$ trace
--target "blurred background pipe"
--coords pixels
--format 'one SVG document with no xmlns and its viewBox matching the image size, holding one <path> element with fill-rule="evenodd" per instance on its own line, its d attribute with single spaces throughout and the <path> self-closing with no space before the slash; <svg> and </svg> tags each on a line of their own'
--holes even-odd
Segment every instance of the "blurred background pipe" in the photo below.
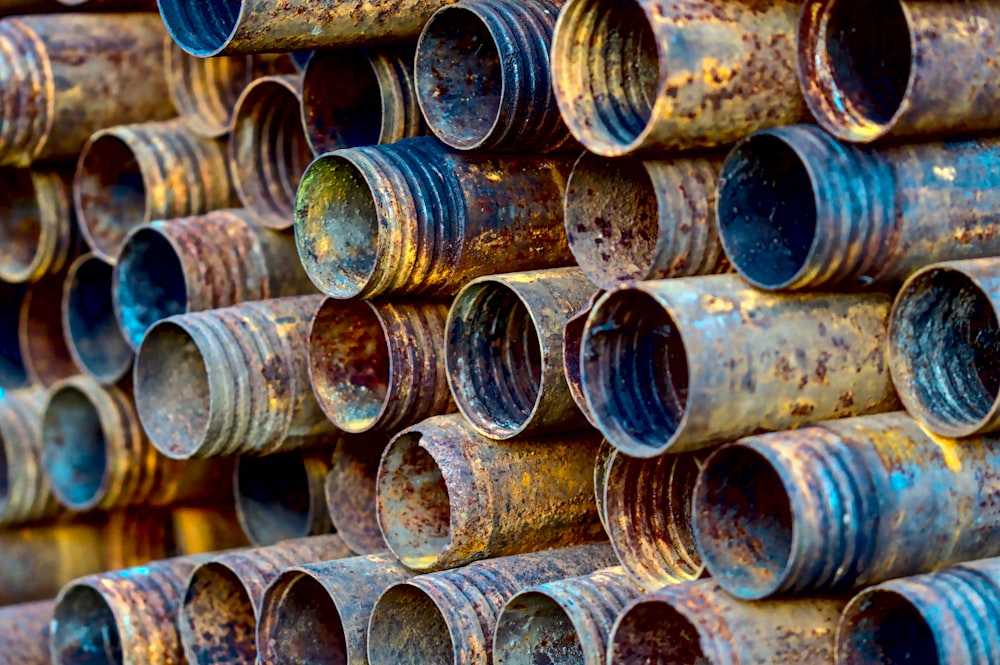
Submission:
<svg viewBox="0 0 1000 665">
<path fill-rule="evenodd" d="M 45 390 L 39 387 L 5 392 L 0 402 L 0 527 L 43 519 L 57 515 L 61 510 L 42 467 L 41 419 L 46 396 Z"/>
<path fill-rule="evenodd" d="M 23 285 L 17 285 L 0 281 L 0 310 L 3 314 L 0 318 L 0 388 L 7 390 L 27 387 L 31 382 L 28 376 L 21 350 L 18 330 L 20 322 L 20 312 L 22 308 L 27 288 Z"/>
<path fill-rule="evenodd" d="M 71 184 L 72 173 L 66 170 L 54 170 L 3 168 L 0 172 L 0 273 L 0 279 L 12 283 L 36 281 L 49 274 L 58 273 L 65 269 L 79 250 L 80 243 L 72 207 Z"/>
<path fill-rule="evenodd" d="M 361 554 L 374 554 L 387 551 L 388 548 L 378 524 L 376 497 L 377 476 L 381 457 L 389 438 L 366 436 L 362 437 L 342 437 L 334 450 L 330 470 L 325 483 L 325 492 L 327 508 L 336 532 L 354 552 Z"/>
<path fill-rule="evenodd" d="M 20 347 L 20 354 L 27 376 L 32 384 L 48 386 L 62 379 L 79 373 L 68 347 L 62 319 L 62 296 L 66 273 L 49 275 L 29 286 L 22 301 L 18 321 L 18 336 Z"/>
<path fill-rule="evenodd" d="M 173 544 L 173 553 L 187 555 L 213 552 L 246 546 L 250 544 L 243 532 L 237 517 L 235 506 L 231 503 L 222 503 L 214 505 L 201 505 L 177 506 L 170 509 Z"/>
<path fill-rule="evenodd" d="M 0 609 L 0 651 L 8 663 L 22 665 L 50 665 L 49 648 L 50 625 L 55 604 L 53 600 L 43 600 L 35 603 L 16 605 Z"/>
<path fill-rule="evenodd" d="M 582 341 L 586 323 L 595 304 L 604 295 L 604 291 L 597 291 L 590 298 L 587 303 L 583 306 L 567 320 L 563 330 L 562 342 L 563 364 L 564 372 L 571 397 L 592 427 L 598 427 L 597 423 L 584 394 L 581 364 Z"/>
</svg>

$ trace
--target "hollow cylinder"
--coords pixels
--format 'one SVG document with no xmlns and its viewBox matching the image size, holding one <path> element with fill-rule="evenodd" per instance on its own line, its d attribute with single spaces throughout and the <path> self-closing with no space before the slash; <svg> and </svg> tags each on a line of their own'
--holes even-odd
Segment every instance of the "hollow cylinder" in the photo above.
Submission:
<svg viewBox="0 0 1000 665">
<path fill-rule="evenodd" d="M 789 599 L 749 603 L 730 596 L 713 580 L 702 580 L 668 587 L 637 599 L 627 606 L 615 623 L 608 651 L 608 663 L 696 663 L 708 665 L 765 665 L 773 663 L 812 665 L 833 663 L 834 637 L 838 617 L 845 603 L 842 599 L 824 598 Z"/>
<path fill-rule="evenodd" d="M 383 454 L 377 484 L 378 521 L 389 547 L 407 567 L 423 572 L 461 566 L 479 559 L 584 543 L 603 536 L 593 498 L 593 471 L 600 437 L 586 432 L 561 434 L 553 437 L 502 442 L 489 440 L 476 432 L 460 415 L 434 417 L 396 435 Z"/>
<path fill-rule="evenodd" d="M 415 73 L 419 103 L 430 129 L 446 144 L 460 150 L 476 149 L 540 153 L 578 149 L 561 117 L 552 90 L 549 54 L 557 16 L 564 0 L 465 0 L 440 8 L 425 25 L 417 46 Z"/>
<path fill-rule="evenodd" d="M 369 619 L 377 599 L 388 587 L 411 577 L 413 573 L 387 553 L 314 563 L 287 568 L 267 589 L 260 607 L 260 618 L 257 625 L 257 650 L 265 665 L 315 665 L 332 662 L 347 665 L 368 665 L 367 647 L 367 631 Z"/>
<path fill-rule="evenodd" d="M 586 576 L 555 581 L 526 589 L 508 600 L 498 617 L 493 639 L 493 665 L 518 665 L 530 663 L 549 663 L 553 665 L 605 665 L 609 635 L 616 618 L 626 605 L 644 592 L 620 567 L 601 570 Z"/>
<path fill-rule="evenodd" d="M 284 542 L 274 546 L 219 555 L 195 568 L 187 584 L 177 618 L 181 642 L 189 665 L 253 665 L 257 660 L 256 636 L 260 604 L 266 588 L 288 567 L 350 556 L 349 551 L 337 535 L 327 535 Z"/>
<path fill-rule="evenodd" d="M 869 663 L 902 663 L 920 658 L 947 664 L 986 664 L 1000 660 L 1000 624 L 993 609 L 1000 606 L 1000 560 L 994 558 L 968 562 L 933 573 L 889 581 L 864 590 L 849 603 L 843 612 L 836 632 L 836 661 L 844 665 L 861 665 Z"/>
<path fill-rule="evenodd" d="M 92 379 L 79 376 L 64 380 L 51 387 L 41 418 L 42 462 L 54 492 L 62 504 L 71 509 L 81 511 L 134 505 L 167 506 L 183 501 L 222 499 L 230 497 L 232 460 L 201 460 L 182 462 L 165 457 L 153 447 L 143 433 L 131 395 L 117 386 L 102 387 Z"/>
<path fill-rule="evenodd" d="M 1000 519 L 990 505 L 994 479 L 1000 474 L 1000 441 L 988 438 L 964 442 L 931 436 L 904 412 L 827 422 L 793 431 L 749 437 L 726 446 L 709 457 L 696 485 L 693 508 L 695 537 L 709 573 L 732 594 L 751 600 L 781 593 L 814 590 L 839 591 L 940 568 L 960 561 L 1000 555 Z"/>
<path fill-rule="evenodd" d="M 717 155 L 649 161 L 632 158 L 604 158 L 588 152 L 578 158 L 568 183 L 565 201 L 565 225 L 570 248 L 579 266 L 598 288 L 607 290 L 633 281 L 679 277 L 726 272 L 730 270 L 718 235 L 715 206 L 717 180 L 722 158 Z"/>
<path fill-rule="evenodd" d="M 317 158 L 303 176 L 297 194 L 295 230 L 300 256 L 307 272 L 321 291 L 339 299 L 393 295 L 439 297 L 455 293 L 462 284 L 480 275 L 573 265 L 563 226 L 562 202 L 571 161 L 561 157 L 505 156 L 450 152 L 433 138 L 415 138 L 388 145 L 340 150 Z"/>
<path fill-rule="evenodd" d="M 36 281 L 46 275 L 61 272 L 72 260 L 79 248 L 80 242 L 72 209 L 71 172 L 66 170 L 42 169 L 4 168 L 0 171 L 0 277 L 4 282 L 15 283 Z"/>
<path fill-rule="evenodd" d="M 320 406 L 334 424 L 345 432 L 358 433 L 374 430 L 394 433 L 431 416 L 453 412 L 455 407 L 448 385 L 445 361 L 445 325 L 449 306 L 447 302 L 428 302 L 385 300 L 346 301 L 328 298 L 320 307 L 312 323 L 309 356 L 311 383 Z"/>
<path fill-rule="evenodd" d="M 609 157 L 646 152 L 699 148 L 729 144 L 756 130 L 797 122 L 805 117 L 805 106 L 795 73 L 796 23 L 800 1 L 723 0 L 666 2 L 662 0 L 569 0 L 561 11 L 553 39 L 552 68 L 556 101 L 572 134 L 592 152 Z"/>
<path fill-rule="evenodd" d="M 21 284 L 11 284 L 0 280 L 0 310 L 3 314 L 0 318 L 0 386 L 5 390 L 27 387 L 31 382 L 28 376 L 21 350 L 18 331 L 20 320 L 19 314 L 25 298 L 26 286 Z"/>
<path fill-rule="evenodd" d="M 24 295 L 17 320 L 20 355 L 27 377 L 32 384 L 49 386 L 62 379 L 80 373 L 67 345 L 62 316 L 62 297 L 66 272 L 49 275 L 30 285 Z"/>
<path fill-rule="evenodd" d="M 137 411 L 145 431 L 156 448 L 168 456 L 179 459 L 248 453 L 263 455 L 309 447 L 328 447 L 335 443 L 337 431 L 318 406 L 308 379 L 308 338 L 311 320 L 322 300 L 321 296 L 303 296 L 252 302 L 222 309 L 173 316 L 154 325 L 145 336 L 138 352 L 134 374 Z"/>
<path fill-rule="evenodd" d="M 1000 55 L 1000 6 L 984 0 L 961 2 L 888 0 L 871 4 L 856 0 L 810 0 L 803 9 L 799 25 L 799 77 L 807 104 L 821 126 L 843 140 L 866 143 L 888 136 L 907 137 L 1000 130 L 1000 114 L 994 102 L 1000 95 L 996 62 Z"/>
<path fill-rule="evenodd" d="M 0 137 L 0 164 L 26 166 L 37 160 L 72 160 L 92 134 L 106 127 L 137 122 L 168 119 L 174 112 L 168 97 L 160 50 L 165 36 L 161 22 L 152 14 L 100 14 L 70 14 L 11 17 L 0 20 L 0 68 L 5 100 L 9 99 Z"/>
<path fill-rule="evenodd" d="M 413 47 L 366 48 L 318 51 L 310 57 L 303 73 L 301 115 L 306 137 L 315 156 L 338 149 L 394 143 L 405 138 L 423 134 L 425 128 L 417 100 L 413 76 Z"/>
<path fill-rule="evenodd" d="M 50 665 L 49 646 L 50 624 L 55 606 L 53 600 L 43 600 L 38 602 L 15 605 L 0 609 L 0 651 L 9 665 Z"/>
<path fill-rule="evenodd" d="M 373 610 L 368 631 L 368 662 L 372 665 L 423 665 L 427 663 L 460 663 L 470 665 L 489 665 L 492 656 L 493 636 L 497 618 L 504 604 L 514 595 L 525 588 L 561 579 L 589 574 L 615 564 L 614 557 L 607 544 L 593 544 L 476 562 L 463 568 L 418 576 L 391 586 L 380 597 Z"/>
<path fill-rule="evenodd" d="M 572 399 L 563 365 L 563 333 L 566 323 L 592 296 L 594 287 L 579 268 L 562 268 L 479 277 L 465 285 L 455 299 L 448 316 L 445 352 L 449 385 L 459 410 L 478 433 L 494 439 L 508 439 L 523 435 L 537 435 L 583 428 L 589 424 Z"/>
<path fill-rule="evenodd" d="M 95 133 L 85 145 L 78 161 L 74 184 L 74 205 L 81 230 L 93 252 L 109 262 L 114 262 L 128 232 L 133 228 L 156 219 L 172 219 L 229 207 L 234 198 L 223 146 L 220 142 L 191 134 L 181 119 L 171 121 L 114 127 Z"/>
<path fill-rule="evenodd" d="M 1000 427 L 1000 381 L 996 371 L 1000 350 L 996 345 L 1000 335 L 1000 258 L 985 258 L 936 264 L 923 269 L 911 276 L 899 291 L 890 316 L 888 350 L 888 360 L 893 380 L 905 408 L 931 431 L 943 436 L 957 437 L 997 431 Z"/>
<path fill-rule="evenodd" d="M 172 315 L 221 308 L 244 302 L 315 293 L 315 288 L 301 267 L 292 235 L 257 226 L 245 210 L 218 210 L 204 215 L 149 223 L 132 230 L 125 240 L 115 266 L 114 283 L 115 315 L 127 341 L 137 348 L 146 332 L 155 323 Z"/>
<path fill-rule="evenodd" d="M 264 457 L 244 456 L 237 459 L 234 479 L 235 501 L 239 521 L 248 539 L 257 546 L 270 546 L 284 540 L 331 533 L 332 525 L 326 507 L 325 484 L 329 468 L 330 452 L 300 453 L 295 452 Z"/>
<path fill-rule="evenodd" d="M 379 463 L 389 437 L 372 438 L 368 437 L 342 437 L 334 450 L 325 484 L 325 492 L 327 509 L 336 532 L 353 551 L 360 554 L 374 554 L 387 551 L 387 546 L 378 523 L 376 500 L 376 491 Z"/>
<path fill-rule="evenodd" d="M 738 272 L 755 286 L 769 290 L 784 289 L 848 290 L 873 285 L 893 287 L 922 266 L 941 261 L 1000 255 L 1000 234 L 996 233 L 1000 203 L 1000 138 L 903 145 L 859 146 L 841 143 L 816 126 L 803 125 L 769 130 L 750 136 L 733 149 L 721 169 L 717 202 L 719 231 L 727 255 Z"/>
<path fill-rule="evenodd" d="M 46 395 L 43 389 L 37 387 L 5 392 L 0 402 L 0 527 L 38 520 L 58 514 L 61 510 L 43 469 L 41 459 L 42 454 L 41 421 Z"/>
<path fill-rule="evenodd" d="M 564 372 L 571 397 L 591 426 L 597 428 L 597 423 L 584 394 L 581 367 L 581 356 L 583 335 L 586 322 L 596 302 L 604 295 L 604 291 L 596 291 L 591 297 L 588 302 L 569 318 L 564 326 L 562 347 Z"/>
<path fill-rule="evenodd" d="M 582 370 L 585 395 L 601 430 L 620 451 L 635 457 L 653 457 L 663 453 L 690 451 L 762 431 L 782 430 L 826 419 L 889 411 L 899 407 L 883 356 L 890 299 L 884 293 L 779 295 L 757 291 L 732 274 L 634 283 L 605 295 L 593 309 L 584 332 Z"/>
</svg>

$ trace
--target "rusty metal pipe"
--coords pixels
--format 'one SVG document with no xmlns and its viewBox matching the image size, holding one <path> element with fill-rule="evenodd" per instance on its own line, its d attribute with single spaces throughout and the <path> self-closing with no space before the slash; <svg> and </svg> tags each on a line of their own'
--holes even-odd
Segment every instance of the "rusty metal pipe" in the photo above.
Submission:
<svg viewBox="0 0 1000 665">
<path fill-rule="evenodd" d="M 134 374 L 137 410 L 144 429 L 155 447 L 169 457 L 179 459 L 248 453 L 263 455 L 309 447 L 333 446 L 338 432 L 322 413 L 308 381 L 308 336 L 312 318 L 323 297 L 302 296 L 253 302 L 215 310 L 178 315 L 156 323 L 146 334 L 138 351 Z"/>
<path fill-rule="evenodd" d="M 413 74 L 413 47 L 395 47 L 374 49 L 347 49 L 316 52 L 309 60 L 303 74 L 302 87 L 301 120 L 313 154 L 318 155 L 338 149 L 392 143 L 424 133 L 424 122 L 417 102 Z"/>
<path fill-rule="evenodd" d="M 383 454 L 378 476 L 377 499 L 379 525 L 389 547 L 407 567 L 424 572 L 460 566 L 481 559 L 582 543 L 603 537 L 593 499 L 593 471 L 600 437 L 584 432 L 518 441 L 492 441 L 477 433 L 460 415 L 433 417 L 396 435 Z"/>
<path fill-rule="evenodd" d="M 998 301 L 1000 297 L 1000 258 L 985 258 L 932 265 L 912 275 L 897 294 L 889 323 L 888 363 L 903 406 L 930 430 L 942 436 L 959 437 L 1000 430 L 1000 384 L 998 380 Z"/>
<path fill-rule="evenodd" d="M 583 428 L 589 424 L 571 397 L 563 365 L 563 333 L 566 323 L 592 296 L 594 287 L 578 267 L 483 276 L 466 284 L 456 297 L 448 315 L 445 352 L 448 381 L 458 409 L 481 435 L 495 439 L 508 439 L 523 435 L 537 435 Z"/>
<path fill-rule="evenodd" d="M 607 473 L 610 465 L 618 453 L 606 438 L 602 438 L 601 442 L 598 449 L 594 470 L 594 489 L 595 501 L 599 517 L 606 533 L 607 531 L 607 515 L 605 498 L 606 492 Z"/>
<path fill-rule="evenodd" d="M 70 267 L 64 286 L 62 305 L 62 323 L 68 349 L 74 362 L 83 372 L 103 385 L 113 385 L 125 376 L 132 365 L 134 352 L 125 339 L 115 318 L 112 287 L 113 283 L 113 266 L 91 253 L 78 258 Z"/>
<path fill-rule="evenodd" d="M 503 156 L 452 152 L 430 137 L 409 139 L 390 145 L 340 150 L 317 158 L 304 174 L 297 193 L 295 230 L 300 253 L 305 269 L 322 292 L 340 299 L 386 295 L 437 297 L 453 294 L 468 280 L 487 274 L 572 265 L 563 225 L 562 201 L 571 161 L 561 157 Z"/>
<path fill-rule="evenodd" d="M 608 289 L 638 280 L 661 279 L 726 272 L 730 269 L 718 236 L 715 208 L 716 186 L 722 159 L 714 155 L 656 161 L 644 161 L 634 158 L 609 159 L 587 152 L 578 159 L 568 182 L 565 200 L 565 223 L 570 248 L 577 262 L 591 281 L 601 289 Z"/>
<path fill-rule="evenodd" d="M 70 183 L 71 175 L 64 170 L 36 170 L 5 168 L 0 170 L 0 279 L 12 283 L 36 281 L 46 275 L 62 271 L 71 261 L 79 247 L 79 240 L 73 213 Z"/>
<path fill-rule="evenodd" d="M 315 293 L 315 288 L 300 265 L 293 235 L 255 226 L 248 212 L 241 210 L 219 210 L 204 215 L 165 221 L 155 221 L 132 230 L 125 240 L 115 266 L 114 281 L 115 316 L 129 343 L 136 348 L 152 324 L 173 315 L 221 308 L 244 302 Z"/>
<path fill-rule="evenodd" d="M 838 591 L 939 568 L 961 561 L 1000 555 L 1000 532 L 987 496 L 1000 473 L 1000 440 L 988 439 L 964 442 L 931 436 L 904 412 L 822 423 L 793 431 L 749 437 L 720 449 L 707 460 L 694 492 L 694 534 L 708 571 L 731 593 L 749 599 L 812 589 Z"/>
<path fill-rule="evenodd" d="M 27 289 L 24 285 L 18 285 L 0 281 L 0 310 L 3 314 L 0 318 L 0 387 L 6 390 L 28 387 L 31 382 L 28 376 L 21 350 L 18 332 L 20 320 L 19 313 L 22 307 Z"/>
<path fill-rule="evenodd" d="M 83 234 L 95 254 L 113 264 L 130 229 L 157 219 L 171 219 L 228 207 L 234 199 L 222 143 L 196 136 L 188 131 L 184 122 L 177 119 L 165 122 L 113 127 L 94 134 L 84 147 L 79 159 L 74 184 L 74 201 L 77 217 Z"/>
<path fill-rule="evenodd" d="M 597 423 L 584 394 L 582 379 L 581 362 L 582 341 L 586 322 L 595 304 L 604 295 L 604 291 L 597 291 L 591 297 L 586 304 L 571 317 L 567 321 L 563 331 L 563 368 L 571 397 L 589 423 L 596 428 Z"/>
<path fill-rule="evenodd" d="M 734 148 L 721 169 L 717 201 L 719 230 L 726 253 L 735 268 L 750 282 L 763 289 L 851 289 L 873 285 L 893 287 L 922 266 L 941 261 L 1000 255 L 997 211 L 1000 207 L 1000 139 L 987 139 L 904 145 L 856 146 L 839 142 L 815 126 L 803 125 L 770 130 L 750 136 Z"/>
<path fill-rule="evenodd" d="M 749 602 L 739 600 L 729 595 L 713 580 L 703 580 L 668 587 L 633 601 L 615 622 L 608 651 L 608 664 L 640 663 L 663 665 L 678 663 L 698 663 L 704 665 L 767 665 L 773 663 L 796 665 L 832 664 L 834 655 L 834 634 L 839 614 L 845 603 L 841 599 L 812 598 Z"/>
<path fill-rule="evenodd" d="M 455 408 L 448 385 L 445 363 L 445 326 L 448 310 L 447 302 L 365 301 L 345 301 L 329 298 L 321 305 L 312 323 L 309 356 L 311 382 L 319 404 L 333 423 L 345 432 L 360 433 L 372 430 L 395 432 L 432 416 L 453 412 Z"/>
<path fill-rule="evenodd" d="M 42 410 L 46 399 L 45 391 L 39 387 L 5 392 L 0 402 L 0 527 L 43 519 L 58 514 L 61 510 L 42 468 L 41 459 L 42 444 L 41 437 Z"/>
<path fill-rule="evenodd" d="M 710 147 L 732 143 L 755 130 L 801 121 L 806 113 L 795 70 L 797 0 L 756 1 L 736 0 L 683 0 L 675 3 L 656 0 L 569 0 L 561 11 L 553 39 L 552 62 L 555 96 L 571 133 L 592 152 L 609 157 L 646 152 Z"/>
<path fill-rule="evenodd" d="M 842 140 L 866 143 L 885 137 L 914 137 L 952 133 L 966 134 L 1000 129 L 1000 114 L 994 102 L 1000 94 L 1000 85 L 997 81 L 996 61 L 1000 54 L 1000 10 L 995 3 L 981 0 L 968 2 L 921 2 L 890 0 L 868 3 L 858 0 L 813 0 L 804 6 L 799 22 L 799 79 L 807 102 L 818 123 Z"/>
<path fill-rule="evenodd" d="M 16 605 L 0 609 L 0 653 L 3 653 L 5 661 L 11 665 L 50 665 L 49 648 L 50 625 L 54 609 L 54 600 L 44 600 L 33 603 Z"/>
<path fill-rule="evenodd" d="M 762 431 L 781 430 L 820 420 L 894 410 L 898 403 L 883 356 L 890 299 L 883 293 L 779 295 L 757 291 L 732 274 L 634 283 L 605 295 L 591 313 L 584 335 L 582 370 L 585 396 L 602 431 L 617 448 L 630 456 L 647 458 L 670 452 L 686 452 Z"/>
<path fill-rule="evenodd" d="M 28 378 L 32 384 L 48 386 L 64 378 L 79 374 L 79 369 L 74 362 L 67 343 L 62 316 L 62 298 L 66 272 L 47 276 L 29 286 L 22 301 L 18 319 L 18 335 L 21 359 Z"/>
<path fill-rule="evenodd" d="M 609 635 L 616 618 L 626 605 L 643 593 L 620 567 L 601 570 L 586 576 L 551 582 L 523 590 L 507 601 L 498 618 L 493 638 L 493 665 L 519 665 L 531 663 L 547 663 L 551 665 L 605 665 Z"/>
<path fill-rule="evenodd" d="M 589 574 L 615 564 L 614 557 L 607 544 L 593 544 L 476 562 L 463 568 L 418 576 L 389 587 L 376 602 L 368 628 L 368 662 L 372 665 L 425 665 L 429 663 L 475 665 L 490 665 L 495 625 L 501 608 L 516 593 L 528 587 L 561 579 Z"/>
<path fill-rule="evenodd" d="M 348 557 L 350 552 L 336 534 L 289 541 L 269 547 L 220 555 L 198 566 L 190 576 L 179 610 L 178 625 L 182 645 L 188 665 L 253 665 L 257 660 L 256 636 L 260 607 L 266 588 L 288 567 Z"/>
<path fill-rule="evenodd" d="M 376 491 L 379 463 L 388 438 L 354 437 L 342 437 L 334 451 L 325 485 L 325 492 L 327 509 L 336 531 L 353 551 L 362 554 L 375 554 L 389 550 L 378 524 L 376 501 Z"/>
<path fill-rule="evenodd" d="M 26 166 L 38 160 L 64 160 L 73 158 L 92 134 L 106 127 L 150 120 L 165 120 L 173 115 L 163 72 L 160 47 L 165 36 L 161 22 L 152 14 L 116 14 L 96 15 L 76 13 L 6 18 L 0 21 L 0 80 L 7 103 L 0 135 L 0 164 Z"/>
<path fill-rule="evenodd" d="M 248 539 L 257 546 L 270 546 L 284 540 L 331 533 L 333 529 L 326 507 L 325 483 L 329 470 L 330 452 L 304 454 L 292 453 L 259 457 L 246 456 L 238 458 L 234 476 L 235 500 L 239 521 Z"/>
<path fill-rule="evenodd" d="M 564 124 L 552 92 L 549 55 L 556 19 L 564 0 L 466 0 L 440 8 L 427 22 L 418 41 L 415 72 L 418 99 L 424 116 L 435 135 L 451 147 L 462 150 L 476 149 L 538 153 L 577 149 L 578 145 Z"/>
</svg>

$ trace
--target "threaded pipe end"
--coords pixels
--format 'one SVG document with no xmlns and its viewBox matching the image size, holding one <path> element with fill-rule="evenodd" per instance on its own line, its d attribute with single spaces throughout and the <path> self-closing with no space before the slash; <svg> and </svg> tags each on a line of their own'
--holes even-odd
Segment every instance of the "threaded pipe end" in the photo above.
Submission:
<svg viewBox="0 0 1000 665">
<path fill-rule="evenodd" d="M 164 24 L 172 39 L 187 53 L 202 58 L 208 58 L 219 54 L 226 46 L 239 27 L 246 5 L 240 0 L 158 0 L 159 11 Z"/>
<path fill-rule="evenodd" d="M 0 80 L 4 84 L 0 122 L 0 164 L 28 167 L 42 151 L 49 137 L 54 119 L 54 77 L 46 48 L 37 34 L 23 21 L 10 17 L 0 20 Z"/>
<path fill-rule="evenodd" d="M 169 93 L 175 106 L 191 131 L 198 135 L 210 138 L 219 138 L 228 133 L 232 125 L 234 109 L 241 93 L 252 80 L 254 71 L 253 56 L 225 56 L 210 58 L 195 57 L 186 53 L 172 38 L 165 41 L 165 70 Z"/>
</svg>

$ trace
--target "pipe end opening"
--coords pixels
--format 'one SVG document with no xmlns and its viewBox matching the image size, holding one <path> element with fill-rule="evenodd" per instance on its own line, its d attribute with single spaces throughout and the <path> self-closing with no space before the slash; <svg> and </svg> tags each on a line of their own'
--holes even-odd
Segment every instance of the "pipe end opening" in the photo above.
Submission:
<svg viewBox="0 0 1000 665">
<path fill-rule="evenodd" d="M 380 142 L 383 120 L 381 87 L 369 56 L 361 49 L 317 52 L 311 59 L 303 77 L 302 92 L 302 118 L 308 140 L 314 154 L 319 155 L 339 149 L 375 145 Z"/>
<path fill-rule="evenodd" d="M 178 620 L 180 632 L 188 662 L 192 665 L 207 665 L 220 662 L 243 663 L 253 663 L 257 656 L 255 639 L 256 623 L 256 610 L 246 588 L 236 573 L 226 565 L 214 561 L 198 567 L 192 576 L 187 588 Z"/>
<path fill-rule="evenodd" d="M 188 304 L 186 280 L 183 267 L 174 247 L 162 233 L 150 226 L 135 231 L 126 242 L 118 259 L 118 277 L 115 284 L 119 321 L 129 343 L 134 347 L 138 347 L 149 328 L 161 320 L 187 311 Z"/>
<path fill-rule="evenodd" d="M 192 55 L 203 58 L 215 55 L 224 49 L 238 26 L 243 4 L 243 0 L 158 0 L 159 11 L 168 32 L 173 39 L 183 50 Z"/>
<path fill-rule="evenodd" d="M 544 593 L 530 591 L 519 594 L 507 603 L 499 617 L 494 636 L 494 664 L 499 665 L 545 664 L 584 665 L 588 662 L 578 633 L 569 616 L 560 604 Z"/>
<path fill-rule="evenodd" d="M 113 267 L 96 256 L 80 259 L 71 269 L 68 280 L 64 314 L 69 337 L 70 349 L 76 362 L 89 374 L 104 384 L 113 383 L 126 373 L 131 364 L 134 352 L 123 336 L 115 315 L 112 293 L 113 285 Z"/>
<path fill-rule="evenodd" d="M 270 546 L 284 540 L 306 537 L 310 535 L 313 519 L 313 506 L 309 475 L 301 455 L 293 453 L 260 457 L 239 457 L 236 474 L 236 504 L 239 520 L 248 538 L 258 546 Z"/>
<path fill-rule="evenodd" d="M 19 338 L 19 313 L 23 306 L 26 290 L 24 286 L 0 282 L 0 311 L 5 312 L 5 316 L 0 317 L 0 386 L 4 389 L 14 389 L 27 386 L 29 382 L 25 361 L 22 356 Z"/>
<path fill-rule="evenodd" d="M 270 608 L 264 604 L 264 611 L 270 615 L 262 618 L 266 631 L 261 636 L 261 648 L 264 661 L 276 665 L 349 665 L 349 656 L 345 631 L 339 610 L 322 584 L 308 575 L 300 572 L 285 573 L 268 594 L 276 599 Z"/>
<path fill-rule="evenodd" d="M 73 385 L 63 385 L 56 388 L 50 396 L 44 411 L 42 426 L 42 461 L 53 490 L 62 503 L 75 510 L 83 510 L 91 508 L 99 502 L 107 481 L 108 467 L 105 433 L 97 407 L 85 392 Z"/>
<path fill-rule="evenodd" d="M 705 651 L 702 644 L 701 629 L 670 603 L 661 600 L 649 599 L 635 603 L 624 611 L 617 621 L 611 635 L 608 654 L 610 663 L 683 663 L 698 664 L 715 662 L 712 654 Z"/>
<path fill-rule="evenodd" d="M 22 282 L 30 279 L 41 259 L 43 232 L 42 213 L 38 202 L 32 174 L 28 169 L 5 169 L 0 170 L 0 263 L 0 277 L 9 282 Z"/>
<path fill-rule="evenodd" d="M 123 654 L 119 628 L 111 608 L 98 591 L 86 585 L 75 585 L 62 592 L 55 606 L 50 646 L 53 663 L 57 665 L 123 665 Z"/>
<path fill-rule="evenodd" d="M 142 172 L 132 148 L 122 139 L 110 133 L 105 133 L 92 140 L 84 149 L 77 169 L 74 196 L 78 220 L 82 231 L 92 249 L 105 260 L 114 261 L 129 230 L 147 221 L 147 192 Z"/>
<path fill-rule="evenodd" d="M 906 665 L 914 663 L 939 663 L 939 652 L 933 632 L 919 609 L 903 595 L 893 590 L 876 588 L 863 593 L 852 601 L 844 611 L 838 627 L 836 641 L 836 661 L 845 665 L 865 665 L 871 663 L 880 663 L 884 665 Z"/>
<path fill-rule="evenodd" d="M 401 583 L 389 588 L 377 602 L 370 619 L 368 635 L 368 656 L 371 665 L 419 665 L 451 663 L 460 656 L 456 651 L 449 627 L 437 605 L 427 593 L 412 584 Z"/>
</svg>

